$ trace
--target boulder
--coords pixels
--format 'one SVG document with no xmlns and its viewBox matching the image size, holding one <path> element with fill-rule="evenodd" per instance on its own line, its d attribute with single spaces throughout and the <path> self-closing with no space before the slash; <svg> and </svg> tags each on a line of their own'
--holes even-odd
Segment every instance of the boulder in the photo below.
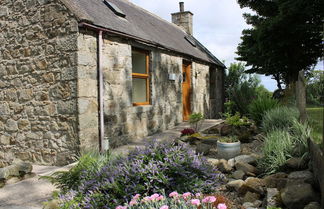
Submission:
<svg viewBox="0 0 324 209">
<path fill-rule="evenodd" d="M 234 191 L 233 190 L 238 192 L 244 184 L 244 181 L 242 180 L 233 180 L 235 181 L 231 181 L 226 184 L 226 186 L 230 191 Z"/>
<path fill-rule="evenodd" d="M 244 194 L 249 191 L 255 193 L 262 195 L 266 194 L 265 193 L 265 185 L 262 179 L 257 178 L 253 177 L 250 177 L 246 179 L 244 183 L 240 189 L 240 193 L 243 194 Z"/>
<path fill-rule="evenodd" d="M 196 145 L 196 153 L 205 155 L 209 155 L 208 154 L 211 148 L 211 146 L 206 144 L 200 143 Z"/>
<path fill-rule="evenodd" d="M 232 158 L 228 160 L 228 164 L 232 167 L 236 166 L 235 165 L 235 160 L 236 159 Z"/>
<path fill-rule="evenodd" d="M 32 168 L 33 168 L 31 163 L 27 162 L 19 161 L 21 162 L 17 162 L 13 165 L 17 166 L 19 171 L 21 175 L 24 175 L 32 172 Z"/>
<path fill-rule="evenodd" d="M 280 193 L 278 189 L 274 188 L 267 188 L 266 205 L 268 207 L 276 207 L 280 206 Z"/>
<path fill-rule="evenodd" d="M 244 207 L 242 208 L 249 209 L 257 209 L 257 207 L 255 207 L 253 203 L 249 202 L 245 202 L 242 206 Z"/>
<path fill-rule="evenodd" d="M 19 175 L 19 170 L 17 166 L 15 165 L 11 165 L 3 168 L 0 168 L 0 179 L 8 179 L 10 177 L 15 177 L 13 176 L 18 177 Z"/>
<path fill-rule="evenodd" d="M 292 184 L 294 185 L 289 185 L 284 188 L 281 192 L 281 197 L 282 201 L 287 208 L 290 209 L 302 209 L 310 202 L 316 201 L 318 200 L 318 196 L 317 195 L 310 184 Z"/>
<path fill-rule="evenodd" d="M 245 172 L 241 170 L 238 170 L 234 172 L 233 173 L 232 175 L 234 179 L 243 179 L 245 175 Z"/>
<path fill-rule="evenodd" d="M 201 143 L 209 145 L 215 147 L 217 147 L 217 143 L 218 139 L 215 137 L 211 138 L 206 138 L 205 140 L 205 138 L 201 140 Z"/>
<path fill-rule="evenodd" d="M 252 202 L 252 203 L 260 199 L 261 198 L 260 194 L 254 193 L 248 191 L 244 196 L 243 201 L 246 202 Z"/>
<path fill-rule="evenodd" d="M 228 165 L 227 160 L 224 159 L 220 159 L 222 160 L 219 160 L 218 166 L 217 166 L 219 170 L 223 173 L 229 173 L 232 169 L 231 165 L 230 167 L 229 164 Z"/>
<path fill-rule="evenodd" d="M 305 171 L 297 171 L 293 172 L 288 175 L 288 183 L 291 184 L 298 184 L 305 183 L 314 184 L 314 178 L 313 173 L 307 170 L 303 170 Z"/>
<path fill-rule="evenodd" d="M 237 170 L 241 170 L 245 172 L 245 173 L 249 173 L 247 172 L 257 174 L 258 172 L 257 168 L 247 163 L 242 162 L 238 162 L 234 164 L 236 165 L 235 166 Z"/>
<path fill-rule="evenodd" d="M 52 200 L 48 202 L 47 202 L 45 206 L 44 205 L 44 209 L 59 209 L 60 208 L 59 204 L 60 206 L 60 201 L 58 200 Z"/>
<path fill-rule="evenodd" d="M 266 186 L 266 187 L 271 188 L 278 188 L 279 190 L 284 188 L 286 186 L 288 179 L 287 180 L 288 174 L 281 172 L 267 176 L 263 179 Z"/>
<path fill-rule="evenodd" d="M 305 169 L 307 168 L 307 164 L 305 160 L 302 158 L 293 157 L 293 158 L 288 159 L 285 164 L 284 166 L 287 168 L 295 170 Z"/>
<path fill-rule="evenodd" d="M 233 127 L 231 125 L 224 123 L 220 126 L 220 133 L 222 136 L 226 136 L 231 134 L 233 131 Z"/>
<path fill-rule="evenodd" d="M 317 202 L 312 202 L 310 203 L 303 208 L 305 209 L 321 209 L 321 207 L 319 203 Z"/>
<path fill-rule="evenodd" d="M 240 155 L 234 158 L 235 163 L 237 162 L 241 162 L 249 164 L 255 164 L 257 159 L 256 156 L 252 155 Z"/>
<path fill-rule="evenodd" d="M 219 162 L 219 160 L 214 158 L 207 158 L 207 160 L 210 164 L 214 166 L 218 166 Z"/>
</svg>

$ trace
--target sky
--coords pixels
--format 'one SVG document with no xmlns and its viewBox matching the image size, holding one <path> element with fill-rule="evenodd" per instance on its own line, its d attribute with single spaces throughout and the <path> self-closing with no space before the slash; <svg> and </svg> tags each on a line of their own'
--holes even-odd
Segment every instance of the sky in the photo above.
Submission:
<svg viewBox="0 0 324 209">
<path fill-rule="evenodd" d="M 224 61 L 226 66 L 227 66 L 236 61 L 237 54 L 236 53 L 237 47 L 241 40 L 240 39 L 242 30 L 249 27 L 245 22 L 242 14 L 251 11 L 247 9 L 241 9 L 236 0 L 182 0 L 184 3 L 185 11 L 190 11 L 194 14 L 193 19 L 193 35 L 216 56 L 219 60 Z M 178 12 L 179 10 L 179 0 L 130 0 L 131 2 L 159 16 L 166 20 L 171 22 L 171 13 Z M 268 90 L 273 91 L 276 89 L 276 82 L 269 77 L 264 76 L 260 76 L 262 83 Z M 317 66 L 317 69 L 323 69 L 323 62 Z"/>
</svg>

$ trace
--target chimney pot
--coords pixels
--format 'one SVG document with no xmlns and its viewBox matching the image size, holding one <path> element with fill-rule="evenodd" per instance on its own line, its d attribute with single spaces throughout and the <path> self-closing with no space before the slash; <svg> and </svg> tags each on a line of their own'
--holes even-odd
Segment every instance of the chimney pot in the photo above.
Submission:
<svg viewBox="0 0 324 209">
<path fill-rule="evenodd" d="M 180 12 L 184 12 L 184 2 L 179 2 L 180 10 Z"/>
</svg>

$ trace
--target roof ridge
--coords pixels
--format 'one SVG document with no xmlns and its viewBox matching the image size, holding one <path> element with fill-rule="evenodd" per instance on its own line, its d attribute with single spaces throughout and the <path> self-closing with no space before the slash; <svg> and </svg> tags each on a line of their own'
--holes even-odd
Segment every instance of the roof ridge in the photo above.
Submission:
<svg viewBox="0 0 324 209">
<path fill-rule="evenodd" d="M 127 3 L 132 5 L 133 6 L 134 6 L 139 9 L 151 15 L 156 18 L 157 18 L 162 21 L 167 23 L 172 26 L 182 31 L 184 34 L 185 35 L 187 34 L 181 27 L 171 22 L 170 22 L 155 14 L 137 5 L 132 2 L 130 1 L 132 0 L 121 0 L 119 1 L 127 2 Z"/>
</svg>

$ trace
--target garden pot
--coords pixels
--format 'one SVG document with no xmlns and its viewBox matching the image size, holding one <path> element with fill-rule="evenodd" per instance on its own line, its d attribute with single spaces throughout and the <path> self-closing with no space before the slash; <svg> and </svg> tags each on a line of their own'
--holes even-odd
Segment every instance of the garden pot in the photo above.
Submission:
<svg viewBox="0 0 324 209">
<path fill-rule="evenodd" d="M 241 153 L 241 141 L 232 143 L 222 142 L 217 141 L 217 148 L 218 158 L 221 159 L 225 159 L 227 160 L 233 158 L 237 156 Z"/>
</svg>

